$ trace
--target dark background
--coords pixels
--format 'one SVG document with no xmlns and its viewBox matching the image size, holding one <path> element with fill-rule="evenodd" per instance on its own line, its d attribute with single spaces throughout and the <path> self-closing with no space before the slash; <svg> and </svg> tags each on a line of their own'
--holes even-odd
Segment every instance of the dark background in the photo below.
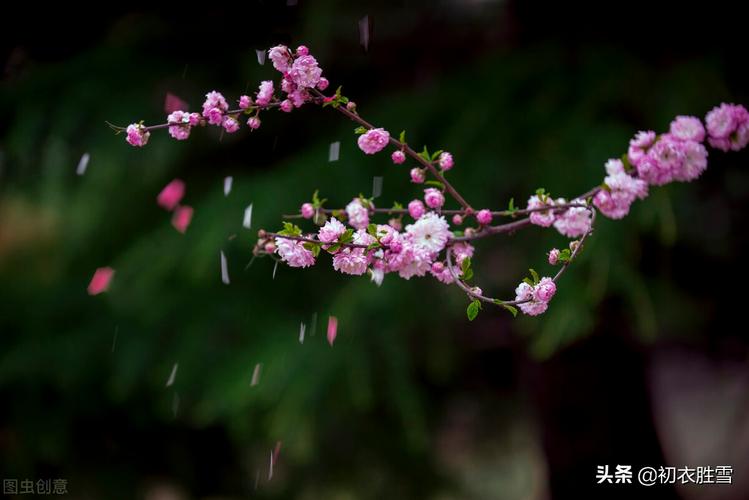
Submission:
<svg viewBox="0 0 749 500">
<path fill-rule="evenodd" d="M 469 324 L 462 294 L 433 280 L 387 277 L 382 287 L 333 272 L 325 258 L 312 270 L 277 269 L 267 258 L 247 266 L 257 227 L 278 228 L 281 214 L 292 212 L 317 189 L 336 207 L 371 189 L 373 175 L 385 177 L 381 206 L 413 198 L 418 192 L 385 156 L 365 157 L 356 149 L 353 127 L 336 114 L 308 106 L 289 115 L 267 114 L 259 131 L 220 137 L 217 130 L 196 130 L 184 144 L 156 132 L 145 149 L 130 148 L 103 123 L 163 122 L 164 95 L 171 91 L 198 109 L 204 93 L 215 88 L 233 100 L 275 74 L 269 64 L 259 66 L 255 51 L 280 43 L 308 45 L 333 84 L 358 103 L 361 115 L 395 133 L 405 127 L 411 142 L 452 151 L 457 161 L 450 179 L 475 206 L 503 207 L 542 186 L 558 197 L 581 193 L 602 180 L 605 159 L 621 155 L 637 129 L 664 130 L 677 113 L 701 116 L 720 102 L 749 103 L 745 16 L 729 1 L 691 6 L 628 2 L 592 6 L 479 0 L 463 2 L 246 2 L 240 5 L 116 4 L 84 7 L 23 7 L 2 17 L 0 102 L 0 477 L 5 478 L 66 478 L 72 498 L 528 498 L 725 498 L 749 497 L 749 380 L 746 326 L 748 153 L 710 152 L 710 169 L 696 182 L 657 188 L 622 221 L 602 220 L 581 261 L 566 274 L 546 316 L 513 320 L 505 311 L 486 309 Z M 482 289 L 506 297 L 530 266 L 549 274 L 543 253 L 565 240 L 551 231 L 534 230 L 479 243 L 474 261 Z M 634 485 L 595 486 L 595 467 L 601 465 L 733 465 L 735 485 L 644 489 Z M 195 219 L 185 235 L 178 234 L 153 198 L 175 176 L 185 180 Z M 107 264 L 117 269 L 110 292 L 92 298 L 85 291 L 94 269 Z M 323 337 L 328 314 L 339 317 L 339 338 L 331 349 Z M 368 50 L 361 46 L 358 25 L 365 15 L 373 24 Z M 250 202 L 254 205 L 253 230 L 242 229 L 242 212 Z M 232 283 L 220 282 L 219 255 L 225 251 Z M 328 144 L 341 140 L 341 161 L 327 162 Z M 85 176 L 74 174 L 83 153 L 92 156 Z M 269 454 L 280 441 L 280 455 L 268 480 Z M 224 198 L 221 182 L 233 175 L 234 191 Z M 180 363 L 174 385 L 164 388 L 174 363 Z M 257 363 L 263 366 L 259 385 L 249 384 Z M 301 322 L 308 328 L 303 345 L 297 339 Z"/>
</svg>

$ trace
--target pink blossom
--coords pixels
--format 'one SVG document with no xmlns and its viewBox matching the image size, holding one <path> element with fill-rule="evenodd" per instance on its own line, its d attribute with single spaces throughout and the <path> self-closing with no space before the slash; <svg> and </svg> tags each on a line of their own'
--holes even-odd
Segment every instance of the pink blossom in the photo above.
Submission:
<svg viewBox="0 0 749 500">
<path fill-rule="evenodd" d="M 463 224 L 463 217 L 459 214 L 454 214 L 452 218 L 452 221 L 454 225 L 459 225 Z"/>
<path fill-rule="evenodd" d="M 674 179 L 680 181 L 691 181 L 699 177 L 707 167 L 707 161 L 708 153 L 706 148 L 700 142 L 690 141 L 685 141 L 682 145 L 683 161 L 680 168 L 674 172 Z"/>
<path fill-rule="evenodd" d="M 542 302 L 548 303 L 553 297 L 556 292 L 556 286 L 554 282 L 551 278 L 547 277 L 543 277 L 535 287 L 533 295 L 536 300 Z"/>
<path fill-rule="evenodd" d="M 311 219 L 313 216 L 315 211 L 313 205 L 310 203 L 304 203 L 301 207 L 300 211 L 303 218 L 307 219 Z"/>
<path fill-rule="evenodd" d="M 294 107 L 293 102 L 288 99 L 283 100 L 280 105 L 280 110 L 287 113 L 292 111 Z"/>
<path fill-rule="evenodd" d="M 256 116 L 252 116 L 254 117 L 250 117 L 247 121 L 247 125 L 251 128 L 249 129 L 255 130 L 259 128 L 261 124 L 261 123 L 260 119 Z"/>
<path fill-rule="evenodd" d="M 270 241 L 266 243 L 264 247 L 265 252 L 270 253 L 274 253 L 276 249 L 276 246 L 274 242 Z"/>
<path fill-rule="evenodd" d="M 296 54 L 299 56 L 304 56 L 309 55 L 309 51 L 308 47 L 304 46 L 305 45 L 300 45 L 296 50 Z"/>
<path fill-rule="evenodd" d="M 589 210 L 583 207 L 571 207 L 561 213 L 558 213 L 553 225 L 562 235 L 573 238 L 581 236 L 589 231 L 591 226 L 591 214 Z M 576 199 L 571 202 L 573 204 L 586 205 L 585 200 Z M 561 198 L 556 200 L 557 205 L 566 203 L 565 199 Z"/>
<path fill-rule="evenodd" d="M 179 206 L 173 211 L 172 221 L 171 221 L 174 228 L 181 233 L 185 233 L 189 225 L 190 225 L 193 214 L 193 208 L 189 206 Z"/>
<path fill-rule="evenodd" d="M 109 267 L 104 267 L 100 268 L 97 268 L 87 288 L 88 295 L 97 295 L 108 290 L 111 281 L 115 272 L 113 268 Z"/>
<path fill-rule="evenodd" d="M 404 163 L 406 159 L 406 155 L 403 151 L 397 150 L 398 151 L 394 151 L 391 155 L 391 160 L 392 160 L 394 164 L 400 164 Z"/>
<path fill-rule="evenodd" d="M 621 219 L 629 213 L 630 206 L 637 198 L 644 199 L 648 193 L 648 185 L 644 180 L 635 178 L 627 174 L 621 168 L 621 172 L 609 175 L 604 180 L 606 188 L 598 191 L 594 197 L 593 201 L 595 206 L 606 216 L 613 219 Z M 620 160 L 608 160 L 613 165 Z M 611 171 L 618 170 L 612 167 Z"/>
<path fill-rule="evenodd" d="M 424 190 L 424 198 L 426 205 L 433 209 L 437 209 L 443 206 L 445 199 L 444 194 L 439 190 L 435 188 L 428 188 Z"/>
<path fill-rule="evenodd" d="M 309 98 L 309 94 L 306 88 L 299 88 L 288 94 L 288 96 L 294 106 L 298 108 L 302 106 Z"/>
<path fill-rule="evenodd" d="M 415 219 L 418 219 L 423 216 L 425 212 L 425 208 L 423 203 L 419 200 L 412 200 L 408 205 L 408 211 L 410 216 Z"/>
<path fill-rule="evenodd" d="M 673 139 L 670 135 L 664 135 L 653 146 L 648 153 L 648 157 L 654 161 L 656 166 L 655 171 L 657 175 L 651 178 L 652 182 L 648 181 L 651 185 L 662 185 L 670 182 L 674 179 L 674 175 L 682 166 L 684 160 L 684 156 L 682 148 L 682 143 Z"/>
<path fill-rule="evenodd" d="M 523 313 L 532 316 L 540 315 L 546 311 L 548 307 L 548 302 L 537 301 L 534 296 L 534 287 L 525 282 L 521 282 L 516 289 L 516 301 L 528 301 L 517 305 Z"/>
<path fill-rule="evenodd" d="M 466 258 L 471 258 L 474 253 L 474 247 L 470 243 L 466 242 L 459 242 L 454 244 L 449 248 L 455 258 L 458 265 L 460 266 Z"/>
<path fill-rule="evenodd" d="M 329 86 L 329 82 L 327 78 L 323 77 L 321 77 L 318 82 L 317 84 L 317 88 L 321 91 L 323 91 Z"/>
<path fill-rule="evenodd" d="M 700 119 L 692 116 L 678 116 L 670 123 L 670 135 L 677 140 L 702 142 L 705 137 L 705 129 Z"/>
<path fill-rule="evenodd" d="M 560 254 L 560 250 L 556 248 L 553 248 L 548 254 L 548 261 L 550 265 L 556 265 L 559 261 Z"/>
<path fill-rule="evenodd" d="M 410 170 L 411 183 L 412 182 L 418 184 L 423 183 L 425 180 L 425 172 L 421 169 L 416 167 Z"/>
<path fill-rule="evenodd" d="M 487 209 L 481 209 L 476 214 L 476 218 L 479 224 L 483 225 L 487 225 L 491 223 L 493 216 L 491 210 Z"/>
<path fill-rule="evenodd" d="M 382 245 L 389 246 L 397 236 L 398 232 L 396 229 L 389 225 L 383 225 L 377 225 L 376 233 L 379 241 Z"/>
<path fill-rule="evenodd" d="M 437 280 L 445 284 L 452 284 L 454 281 L 452 274 L 447 266 L 442 262 L 434 262 L 431 267 L 430 272 Z M 459 270 L 457 274 L 460 274 Z"/>
<path fill-rule="evenodd" d="M 432 262 L 432 256 L 430 252 L 419 246 L 414 245 L 410 238 L 404 238 L 400 252 L 387 252 L 386 258 L 389 271 L 397 271 L 400 277 L 407 280 L 415 276 L 423 276 L 430 271 Z"/>
<path fill-rule="evenodd" d="M 368 261 L 363 248 L 359 248 L 343 247 L 337 252 L 333 258 L 333 265 L 334 269 L 344 274 L 355 275 L 361 275 L 365 273 L 368 265 Z"/>
<path fill-rule="evenodd" d="M 450 152 L 442 152 L 439 157 L 438 161 L 440 168 L 444 171 L 450 170 L 454 166 L 454 162 L 453 157 Z"/>
<path fill-rule="evenodd" d="M 348 217 L 348 221 L 350 225 L 357 229 L 366 229 L 369 223 L 369 212 L 368 208 L 364 206 L 359 198 L 354 198 L 345 208 Z"/>
<path fill-rule="evenodd" d="M 345 226 L 339 221 L 335 217 L 331 217 L 318 231 L 318 240 L 325 243 L 332 243 L 337 241 L 338 239 L 346 230 Z"/>
<path fill-rule="evenodd" d="M 241 95 L 239 101 L 239 108 L 242 109 L 246 109 L 252 106 L 253 102 L 251 98 L 247 95 Z"/>
<path fill-rule="evenodd" d="M 126 132 L 126 141 L 131 145 L 137 147 L 142 147 L 146 145 L 150 136 L 150 132 L 144 128 L 141 124 L 132 124 L 127 127 Z"/>
<path fill-rule="evenodd" d="M 718 139 L 726 138 L 735 130 L 736 126 L 735 113 L 733 104 L 722 103 L 721 105 L 712 109 L 706 116 L 705 120 L 708 134 L 711 138 Z"/>
<path fill-rule="evenodd" d="M 212 91 L 206 94 L 206 99 L 202 106 L 203 110 L 203 115 L 211 125 L 221 125 L 223 115 L 228 109 L 228 105 L 222 94 L 216 91 Z"/>
<path fill-rule="evenodd" d="M 170 125 L 168 129 L 169 134 L 176 140 L 186 140 L 190 136 L 191 127 L 198 124 L 200 119 L 200 115 L 196 113 L 190 113 L 178 110 L 171 113 L 167 116 L 167 121 Z"/>
<path fill-rule="evenodd" d="M 316 59 L 310 55 L 302 55 L 294 61 L 291 68 L 288 72 L 289 76 L 294 83 L 300 87 L 307 88 L 314 88 L 318 83 L 321 77 L 322 71 L 319 67 Z"/>
<path fill-rule="evenodd" d="M 400 218 L 392 218 L 388 220 L 388 223 L 394 230 L 399 231 L 402 229 L 402 224 Z"/>
<path fill-rule="evenodd" d="M 656 137 L 656 133 L 653 131 L 639 131 L 629 143 L 628 158 L 631 164 L 637 165 L 639 162 L 646 154 L 655 141 Z"/>
<path fill-rule="evenodd" d="M 555 215 L 552 210 L 543 210 L 541 211 L 535 211 L 530 213 L 529 217 L 532 224 L 544 227 L 548 227 L 551 226 L 555 219 Z M 527 210 L 532 210 L 547 207 L 553 207 L 553 200 L 547 196 L 543 196 L 543 200 L 539 195 L 534 195 L 529 198 L 527 206 Z"/>
<path fill-rule="evenodd" d="M 261 81 L 258 92 L 255 101 L 258 106 L 267 106 L 271 101 L 273 97 L 274 89 L 273 82 L 269 80 L 267 81 Z"/>
<path fill-rule="evenodd" d="M 222 122 L 222 126 L 227 133 L 233 133 L 239 130 L 239 122 L 234 118 L 230 116 L 225 116 Z"/>
<path fill-rule="evenodd" d="M 414 223 L 406 226 L 406 233 L 410 238 L 411 243 L 416 247 L 427 251 L 430 255 L 435 256 L 445 247 L 451 235 L 448 224 L 443 217 L 433 212 L 429 212 L 421 217 Z"/>
<path fill-rule="evenodd" d="M 388 132 L 382 128 L 373 128 L 358 137 L 358 147 L 366 154 L 374 154 L 380 151 L 388 145 L 390 136 Z"/>
<path fill-rule="evenodd" d="M 279 45 L 270 49 L 268 52 L 269 59 L 271 60 L 273 65 L 276 70 L 282 73 L 286 73 L 289 69 L 289 51 L 287 47 L 283 45 Z"/>
<path fill-rule="evenodd" d="M 304 247 L 303 242 L 280 237 L 275 238 L 276 248 L 276 252 L 284 262 L 285 262 L 291 267 L 300 267 L 304 268 L 312 265 L 316 262 L 313 253 Z"/>
<path fill-rule="evenodd" d="M 167 184 L 157 196 L 157 204 L 170 211 L 175 209 L 174 208 L 178 205 L 185 193 L 185 183 L 179 179 L 175 179 L 168 184 Z"/>
</svg>

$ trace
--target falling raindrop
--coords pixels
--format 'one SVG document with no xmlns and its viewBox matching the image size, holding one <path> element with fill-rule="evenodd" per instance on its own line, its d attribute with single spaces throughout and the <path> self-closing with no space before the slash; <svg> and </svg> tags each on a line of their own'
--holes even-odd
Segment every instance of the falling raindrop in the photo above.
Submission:
<svg viewBox="0 0 749 500">
<path fill-rule="evenodd" d="M 173 385 L 177 373 L 178 367 L 178 363 L 174 363 L 172 370 L 168 379 L 166 383 L 166 387 L 169 387 Z"/>
<path fill-rule="evenodd" d="M 115 328 L 113 336 L 113 339 L 111 352 L 114 352 L 115 350 L 116 343 L 119 329 L 119 325 L 116 325 Z"/>
<path fill-rule="evenodd" d="M 336 141 L 331 143 L 329 149 L 329 162 L 339 161 L 340 147 L 340 141 Z"/>
<path fill-rule="evenodd" d="M 374 178 L 373 176 L 372 194 L 372 198 L 377 198 L 381 196 L 382 192 L 383 181 L 383 177 L 379 176 L 375 176 Z"/>
<path fill-rule="evenodd" d="M 371 24 L 369 16 L 366 16 L 358 21 L 360 41 L 360 43 L 366 52 L 368 50 L 370 40 L 371 30 Z"/>
<path fill-rule="evenodd" d="M 176 418 L 177 416 L 178 411 L 180 402 L 179 394 L 175 392 L 174 397 L 173 395 L 172 407 L 173 417 Z"/>
<path fill-rule="evenodd" d="M 225 255 L 223 251 L 220 252 L 221 270 L 221 279 L 224 284 L 228 285 L 230 282 L 228 271 L 227 261 Z"/>
<path fill-rule="evenodd" d="M 85 174 L 90 158 L 90 157 L 89 153 L 84 153 L 80 159 L 78 164 L 76 170 L 77 175 L 81 176 Z"/>
<path fill-rule="evenodd" d="M 243 223 L 243 227 L 247 229 L 251 229 L 252 217 L 253 205 L 252 203 L 246 207 L 244 212 Z"/>
<path fill-rule="evenodd" d="M 256 386 L 259 382 L 261 372 L 262 368 L 262 363 L 257 363 L 254 368 L 251 381 L 251 387 Z"/>
<path fill-rule="evenodd" d="M 224 178 L 224 186 L 223 188 L 225 197 L 226 196 L 228 196 L 231 191 L 233 182 L 233 178 L 232 176 L 228 176 Z"/>
</svg>

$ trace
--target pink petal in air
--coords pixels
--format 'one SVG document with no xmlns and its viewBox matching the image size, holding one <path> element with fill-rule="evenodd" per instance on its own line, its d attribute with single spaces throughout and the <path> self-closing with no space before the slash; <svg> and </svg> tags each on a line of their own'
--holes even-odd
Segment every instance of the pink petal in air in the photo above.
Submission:
<svg viewBox="0 0 749 500">
<path fill-rule="evenodd" d="M 184 195 L 185 191 L 185 183 L 179 179 L 175 179 L 164 187 L 157 197 L 157 203 L 164 208 L 168 210 L 174 210 Z"/>
<path fill-rule="evenodd" d="M 329 316 L 328 324 L 327 329 L 327 339 L 330 345 L 332 346 L 336 338 L 337 334 L 337 328 L 338 322 L 337 317 L 333 316 Z"/>
<path fill-rule="evenodd" d="M 188 111 L 188 104 L 177 96 L 169 92 L 166 93 L 164 107 L 165 113 L 169 114 L 175 111 Z"/>
<path fill-rule="evenodd" d="M 193 214 L 193 208 L 189 206 L 178 206 L 175 210 L 173 214 L 172 220 L 172 224 L 179 232 L 184 234 L 186 230 L 190 224 Z"/>
<path fill-rule="evenodd" d="M 115 271 L 110 267 L 103 267 L 96 270 L 89 285 L 88 286 L 87 291 L 89 295 L 96 295 L 104 292 L 108 290 L 110 283 Z"/>
</svg>

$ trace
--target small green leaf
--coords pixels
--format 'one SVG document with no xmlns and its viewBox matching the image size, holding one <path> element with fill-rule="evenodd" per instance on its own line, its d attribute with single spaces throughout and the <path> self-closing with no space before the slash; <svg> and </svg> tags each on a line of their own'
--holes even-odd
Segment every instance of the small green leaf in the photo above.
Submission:
<svg viewBox="0 0 749 500">
<path fill-rule="evenodd" d="M 445 189 L 445 185 L 442 182 L 434 180 L 429 180 L 424 182 L 424 184 L 437 187 L 438 189 L 443 190 Z"/>
<path fill-rule="evenodd" d="M 463 281 L 470 281 L 473 277 L 474 273 L 471 266 L 471 258 L 465 258 L 461 264 L 462 278 Z"/>
<path fill-rule="evenodd" d="M 399 138 L 399 142 L 404 144 L 405 142 L 405 137 L 406 131 L 404 130 L 400 132 Z"/>
<path fill-rule="evenodd" d="M 436 150 L 431 156 L 431 160 L 434 161 L 436 160 L 443 151 L 444 150 Z"/>
<path fill-rule="evenodd" d="M 348 243 L 352 241 L 353 241 L 353 237 L 354 231 L 353 229 L 349 228 L 339 237 L 338 242 L 341 243 Z"/>
<path fill-rule="evenodd" d="M 523 283 L 524 282 L 530 286 L 534 286 L 534 284 L 532 280 L 526 277 L 526 278 L 523 279 Z"/>
<path fill-rule="evenodd" d="M 533 283 L 534 285 L 539 283 L 540 279 L 538 274 L 535 270 L 531 268 L 529 271 L 531 274 L 533 279 Z"/>
<path fill-rule="evenodd" d="M 468 320 L 473 321 L 477 317 L 478 313 L 481 308 L 481 304 L 480 300 L 476 299 L 471 302 L 468 306 L 466 311 Z"/>
<path fill-rule="evenodd" d="M 430 163 L 431 159 L 430 155 L 426 146 L 424 146 L 423 151 L 417 155 L 426 161 Z"/>
<path fill-rule="evenodd" d="M 360 126 L 355 129 L 355 133 L 360 135 L 365 133 L 367 132 L 367 128 L 363 127 L 364 126 Z"/>
<path fill-rule="evenodd" d="M 405 207 L 402 204 L 396 201 L 395 201 L 392 207 L 393 210 L 401 210 Z"/>
<path fill-rule="evenodd" d="M 278 232 L 279 235 L 288 236 L 301 236 L 302 232 L 300 228 L 292 223 L 288 222 L 283 223 L 284 229 Z"/>
<path fill-rule="evenodd" d="M 515 206 L 514 203 L 514 198 L 511 198 L 508 205 L 508 210 L 511 214 L 512 213 L 518 210 Z"/>
<path fill-rule="evenodd" d="M 496 299 L 494 302 L 505 309 L 509 311 L 513 316 L 514 317 L 516 317 L 518 312 L 517 308 L 507 304 L 500 300 Z"/>
<path fill-rule="evenodd" d="M 367 233 L 375 237 L 377 236 L 377 225 L 372 223 L 370 223 L 367 227 Z"/>
</svg>

